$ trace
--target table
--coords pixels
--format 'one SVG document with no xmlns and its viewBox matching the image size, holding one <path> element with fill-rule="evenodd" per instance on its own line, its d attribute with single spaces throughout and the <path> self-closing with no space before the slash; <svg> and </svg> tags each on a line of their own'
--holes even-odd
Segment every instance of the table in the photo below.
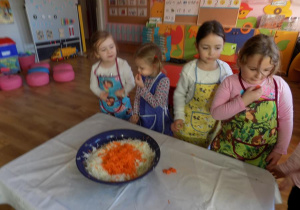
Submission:
<svg viewBox="0 0 300 210">
<path fill-rule="evenodd" d="M 276 186 L 273 176 L 267 171 L 259 168 L 191 144 L 141 127 L 107 115 L 98 113 L 20 157 L 7 164 L 0 169 L 0 203 L 7 203 L 17 209 L 40 209 L 44 210 L 87 209 L 123 210 L 128 209 L 142 210 L 147 209 L 174 209 L 241 210 L 259 210 L 274 209 L 274 205 Z M 112 129 L 133 129 L 146 133 L 156 140 L 161 150 L 161 158 L 155 169 L 143 178 L 127 184 L 114 186 L 96 183 L 85 178 L 76 167 L 75 158 L 77 151 L 86 140 L 97 134 Z M 177 168 L 177 174 L 165 175 L 162 170 L 171 167 Z"/>
</svg>

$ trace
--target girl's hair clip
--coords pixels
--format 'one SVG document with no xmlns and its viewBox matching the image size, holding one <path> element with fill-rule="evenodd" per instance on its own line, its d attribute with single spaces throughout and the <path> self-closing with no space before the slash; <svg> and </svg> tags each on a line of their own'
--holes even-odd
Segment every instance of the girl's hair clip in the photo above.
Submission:
<svg viewBox="0 0 300 210">
<path fill-rule="evenodd" d="M 154 57 L 154 58 L 158 58 L 156 54 Z"/>
</svg>

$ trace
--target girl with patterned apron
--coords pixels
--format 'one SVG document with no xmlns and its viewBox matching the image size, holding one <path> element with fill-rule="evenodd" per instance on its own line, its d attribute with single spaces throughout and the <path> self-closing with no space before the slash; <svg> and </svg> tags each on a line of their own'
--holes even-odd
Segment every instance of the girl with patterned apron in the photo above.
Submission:
<svg viewBox="0 0 300 210">
<path fill-rule="evenodd" d="M 230 119 L 222 121 L 222 129 L 212 143 L 212 150 L 238 159 L 262 168 L 266 168 L 267 164 L 266 159 L 273 149 L 277 141 L 278 118 L 277 101 L 278 93 L 276 81 L 273 79 L 275 87 L 275 94 L 270 94 L 274 97 L 270 98 L 262 97 L 258 100 L 252 103 L 243 111 L 237 114 Z M 242 93 L 246 91 L 241 78 L 241 74 L 239 74 L 239 80 L 243 89 Z"/>
<path fill-rule="evenodd" d="M 218 122 L 211 117 L 210 110 L 211 104 L 214 97 L 216 91 L 220 83 L 221 72 L 221 68 L 219 64 L 220 74 L 218 83 L 211 83 L 207 84 L 203 83 L 197 83 L 197 63 L 195 69 L 195 75 L 196 79 L 193 98 L 185 105 L 184 111 L 185 115 L 185 119 L 183 127 L 180 131 L 175 134 L 176 137 L 183 140 L 206 148 L 210 145 L 212 139 L 211 135 L 212 136 L 217 127 Z"/>
<path fill-rule="evenodd" d="M 116 61 L 117 75 L 115 76 L 109 75 L 111 76 L 96 75 L 96 71 L 100 66 L 101 61 L 96 69 L 95 68 L 94 74 L 97 76 L 98 80 L 99 87 L 102 91 L 106 91 L 108 94 L 107 100 L 103 100 L 99 99 L 101 112 L 109 114 L 117 117 L 123 119 L 127 120 L 130 118 L 132 110 L 132 105 L 131 107 L 130 99 L 126 96 L 122 98 L 118 98 L 115 94 L 116 91 L 123 88 L 123 85 L 121 80 L 117 59 Z"/>
<path fill-rule="evenodd" d="M 172 135 L 172 132 L 170 128 L 172 121 L 172 117 L 171 119 L 170 114 L 167 106 L 165 107 L 157 106 L 159 107 L 154 108 L 142 97 L 140 97 L 140 111 L 139 115 L 140 119 L 140 125 L 144 127 L 148 128 L 167 135 Z M 155 95 L 155 90 L 161 79 L 166 77 L 163 73 L 159 73 L 151 85 L 150 90 L 151 95 Z M 142 76 L 144 83 L 146 78 Z"/>
</svg>

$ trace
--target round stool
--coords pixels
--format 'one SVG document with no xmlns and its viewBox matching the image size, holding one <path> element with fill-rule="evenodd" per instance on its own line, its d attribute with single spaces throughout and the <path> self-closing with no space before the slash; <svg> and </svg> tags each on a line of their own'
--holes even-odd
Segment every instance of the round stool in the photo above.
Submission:
<svg viewBox="0 0 300 210">
<path fill-rule="evenodd" d="M 62 63 L 62 64 L 55 65 L 53 68 L 53 72 L 57 71 L 64 70 L 68 69 L 73 71 L 73 68 L 71 64 L 66 63 Z"/>
<path fill-rule="evenodd" d="M 40 86 L 41 86 L 45 85 L 49 83 L 49 74 L 44 72 L 33 72 L 35 73 L 31 73 L 26 76 L 26 80 L 28 85 L 31 86 L 35 87 Z"/>
<path fill-rule="evenodd" d="M 74 80 L 75 76 L 75 74 L 73 70 L 65 69 L 67 70 L 63 70 L 55 71 L 53 73 L 53 77 L 54 81 L 59 82 L 68 82 Z"/>
<path fill-rule="evenodd" d="M 68 82 L 74 80 L 75 76 L 75 73 L 71 64 L 65 63 L 61 63 L 63 64 L 59 64 L 53 67 L 53 77 L 54 81 L 59 82 Z"/>
<path fill-rule="evenodd" d="M 18 75 L 9 75 L 5 76 L 1 76 L 0 79 L 0 88 L 1 90 L 6 91 L 13 90 L 21 87 L 22 85 L 22 80 L 20 76 Z"/>
</svg>

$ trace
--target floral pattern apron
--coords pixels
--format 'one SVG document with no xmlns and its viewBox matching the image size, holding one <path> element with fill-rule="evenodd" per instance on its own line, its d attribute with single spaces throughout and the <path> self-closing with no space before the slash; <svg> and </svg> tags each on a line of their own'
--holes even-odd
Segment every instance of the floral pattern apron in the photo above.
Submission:
<svg viewBox="0 0 300 210">
<path fill-rule="evenodd" d="M 230 119 L 222 121 L 222 129 L 212 143 L 211 149 L 218 152 L 238 159 L 262 168 L 266 168 L 267 164 L 266 159 L 273 149 L 277 141 L 278 120 L 277 119 L 278 115 L 277 104 L 278 91 L 276 81 L 273 79 L 275 87 L 275 93 L 269 92 L 268 97 L 262 96 L 259 100 L 252 103 L 247 107 L 245 111 L 240 112 Z M 240 83 L 243 89 L 242 93 L 246 90 L 241 79 L 241 75 L 239 76 Z M 266 88 L 263 85 L 262 88 Z"/>
<path fill-rule="evenodd" d="M 141 127 L 142 126 L 152 130 L 168 135 L 172 135 L 172 132 L 170 126 L 173 121 L 171 117 L 167 106 L 163 107 L 159 106 L 155 108 L 153 108 L 142 96 L 140 99 L 140 112 L 139 114 Z M 155 79 L 151 85 L 149 89 L 150 89 L 150 93 L 154 95 L 156 90 L 156 88 L 162 78 L 166 77 L 164 74 L 160 73 Z M 145 77 L 143 77 L 144 82 L 145 81 Z"/>
<path fill-rule="evenodd" d="M 211 135 L 212 136 L 217 128 L 218 121 L 213 119 L 210 113 L 210 107 L 216 91 L 220 82 L 220 78 L 218 83 L 213 83 L 207 84 L 197 83 L 197 64 L 195 70 L 195 76 L 196 78 L 194 95 L 192 99 L 185 105 L 185 121 L 182 129 L 174 134 L 176 137 L 183 140 L 206 148 L 210 145 L 212 139 Z M 220 70 L 220 77 L 221 75 L 221 68 Z"/>
<path fill-rule="evenodd" d="M 118 64 L 116 59 L 117 74 L 118 73 L 116 76 L 108 75 L 110 76 L 101 75 L 97 76 L 96 74 L 96 70 L 100 67 L 100 62 L 98 66 L 95 70 L 94 74 L 96 75 L 98 79 L 99 88 L 103 91 L 105 91 L 109 94 L 106 100 L 103 100 L 99 99 L 101 112 L 115 116 L 122 119 L 128 120 L 131 116 L 132 112 L 132 108 L 129 97 L 119 98 L 115 95 L 115 91 L 116 91 L 123 88 L 122 82 L 120 77 Z"/>
</svg>

